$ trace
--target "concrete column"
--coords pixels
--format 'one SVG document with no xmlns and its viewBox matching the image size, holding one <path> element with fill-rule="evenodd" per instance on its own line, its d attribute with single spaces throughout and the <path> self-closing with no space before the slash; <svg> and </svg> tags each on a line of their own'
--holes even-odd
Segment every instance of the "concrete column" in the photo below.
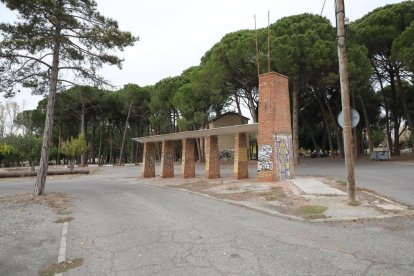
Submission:
<svg viewBox="0 0 414 276">
<path fill-rule="evenodd" d="M 291 126 L 290 107 L 288 81 L 288 77 L 273 72 L 259 75 L 259 110 L 258 147 L 258 179 L 264 181 L 278 181 L 281 175 L 291 177 L 293 173 L 292 146 L 290 140 L 292 131 Z"/>
<path fill-rule="evenodd" d="M 182 140 L 182 169 L 182 177 L 185 178 L 194 178 L 195 176 L 195 168 L 194 147 L 194 139 L 188 138 Z"/>
<path fill-rule="evenodd" d="M 155 177 L 155 151 L 154 146 L 155 146 L 153 142 L 146 142 L 144 143 L 143 162 L 143 176 L 144 178 L 148 178 Z"/>
<path fill-rule="evenodd" d="M 248 178 L 248 154 L 247 149 L 248 145 L 247 138 L 247 134 L 245 133 L 239 133 L 235 134 L 234 156 L 234 178 L 239 180 L 240 179 L 244 179 Z"/>
<path fill-rule="evenodd" d="M 220 167 L 219 158 L 218 141 L 218 137 L 216 136 L 207 136 L 206 139 L 205 149 L 206 151 L 206 178 L 212 179 L 221 177 L 220 176 Z"/>
<path fill-rule="evenodd" d="M 174 177 L 174 154 L 173 141 L 162 141 L 162 145 L 161 166 L 161 177 L 164 178 L 169 178 Z"/>
</svg>

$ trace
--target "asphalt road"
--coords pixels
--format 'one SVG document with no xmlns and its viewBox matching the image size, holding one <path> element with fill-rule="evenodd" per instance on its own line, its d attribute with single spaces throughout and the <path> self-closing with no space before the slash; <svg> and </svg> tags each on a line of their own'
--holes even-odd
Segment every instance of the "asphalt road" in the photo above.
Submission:
<svg viewBox="0 0 414 276">
<path fill-rule="evenodd" d="M 292 221 L 186 192 L 160 188 L 145 184 L 145 180 L 136 177 L 139 173 L 139 167 L 103 168 L 100 173 L 84 176 L 48 178 L 47 191 L 59 191 L 77 196 L 75 211 L 71 215 L 75 219 L 69 223 L 67 241 L 67 259 L 83 258 L 86 264 L 70 271 L 64 275 L 335 275 L 414 275 L 414 220 L 406 218 L 378 221 L 331 223 L 312 223 Z M 11 190 L 32 190 L 33 180 L 0 181 L 0 193 L 6 193 Z M 37 271 L 27 267 L 27 275 L 35 275 Z M 33 235 L 32 240 L 36 240 L 37 236 Z"/>
<path fill-rule="evenodd" d="M 358 160 L 355 164 L 355 174 L 356 186 L 373 190 L 380 194 L 391 197 L 403 203 L 414 206 L 414 161 L 378 161 Z M 297 167 L 296 172 L 298 176 L 328 176 L 337 179 L 346 180 L 346 172 L 344 160 L 339 159 L 321 158 L 305 158 L 301 160 L 301 164 Z"/>
</svg>

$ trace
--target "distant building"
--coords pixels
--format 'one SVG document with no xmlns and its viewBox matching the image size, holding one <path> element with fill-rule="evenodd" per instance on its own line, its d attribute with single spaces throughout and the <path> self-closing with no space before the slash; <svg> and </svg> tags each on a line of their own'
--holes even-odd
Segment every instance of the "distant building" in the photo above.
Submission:
<svg viewBox="0 0 414 276">
<path fill-rule="evenodd" d="M 216 128 L 236 125 L 247 124 L 249 120 L 249 118 L 242 116 L 235 112 L 228 112 L 221 115 L 220 115 L 209 121 L 209 128 Z M 224 136 L 218 136 L 218 145 L 220 153 L 233 151 L 234 147 L 234 135 L 226 135 Z"/>
</svg>

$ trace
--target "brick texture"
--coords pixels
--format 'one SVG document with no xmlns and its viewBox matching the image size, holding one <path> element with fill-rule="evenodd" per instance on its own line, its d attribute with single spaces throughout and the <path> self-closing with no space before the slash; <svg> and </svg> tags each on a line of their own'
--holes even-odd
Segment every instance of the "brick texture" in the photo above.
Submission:
<svg viewBox="0 0 414 276">
<path fill-rule="evenodd" d="M 150 142 L 146 142 L 148 143 L 144 143 L 143 163 L 143 176 L 144 178 L 148 178 L 155 177 L 155 147 L 154 143 Z"/>
<path fill-rule="evenodd" d="M 194 178 L 195 176 L 195 168 L 194 147 L 194 139 L 188 138 L 190 139 L 183 139 L 182 142 L 182 168 L 181 166 L 182 173 L 182 177 L 185 178 Z"/>
<path fill-rule="evenodd" d="M 217 136 L 207 136 L 205 141 L 206 141 L 205 145 L 206 159 L 206 168 L 205 172 L 206 174 L 206 178 L 212 179 L 221 177 L 220 176 L 220 170 L 219 155 L 218 144 L 218 140 Z"/>
<path fill-rule="evenodd" d="M 248 178 L 248 154 L 247 147 L 248 149 L 247 134 L 245 133 L 237 133 L 236 135 L 235 133 L 234 146 L 234 178 L 239 180 L 240 179 L 244 179 Z"/>
<path fill-rule="evenodd" d="M 164 178 L 169 178 L 174 177 L 174 152 L 173 141 L 163 141 L 162 144 L 161 166 L 161 177 Z"/>
<path fill-rule="evenodd" d="M 278 181 L 278 175 L 277 171 L 278 165 L 278 160 L 275 145 L 275 134 L 292 134 L 291 126 L 290 105 L 289 96 L 288 77 L 272 72 L 259 76 L 259 114 L 258 145 L 259 149 L 258 172 L 258 179 L 264 181 Z"/>
</svg>

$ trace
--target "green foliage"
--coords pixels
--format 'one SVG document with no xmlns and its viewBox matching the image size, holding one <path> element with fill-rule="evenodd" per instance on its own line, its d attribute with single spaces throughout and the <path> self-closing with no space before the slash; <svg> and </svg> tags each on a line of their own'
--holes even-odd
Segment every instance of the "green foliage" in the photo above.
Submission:
<svg viewBox="0 0 414 276">
<path fill-rule="evenodd" d="M 87 146 L 84 134 L 79 134 L 78 138 L 72 139 L 63 143 L 60 150 L 66 156 L 70 159 L 74 159 L 74 158 L 79 156 L 87 150 Z"/>
<path fill-rule="evenodd" d="M 36 93 L 42 94 L 48 91 L 51 80 L 49 69 L 55 72 L 62 71 L 70 71 L 70 76 L 78 80 L 92 80 L 96 83 L 101 83 L 105 80 L 96 74 L 96 70 L 106 64 L 121 66 L 122 60 L 109 51 L 113 49 L 123 50 L 127 46 L 132 46 L 137 39 L 128 32 L 119 31 L 117 22 L 103 16 L 96 10 L 97 6 L 96 2 L 92 0 L 31 1 L 7 0 L 2 0 L 8 8 L 19 13 L 19 22 L 12 24 L 0 23 L 0 32 L 2 39 L 0 43 L 0 65 L 2 76 L 0 83 L 0 91 L 5 92 L 9 95 L 13 95 L 16 91 L 16 86 L 20 84 L 24 87 L 30 88 Z M 54 63 L 50 57 L 54 56 Z"/>
<path fill-rule="evenodd" d="M 383 128 L 378 125 L 377 125 L 373 127 L 373 141 L 374 147 L 377 147 L 381 145 L 386 146 L 382 144 L 386 141 L 385 140 L 386 136 L 385 135 Z"/>
<path fill-rule="evenodd" d="M 180 113 L 182 117 L 178 122 L 179 126 L 185 129 L 189 129 L 191 126 L 196 129 L 207 126 L 209 113 L 210 115 L 213 110 L 220 110 L 222 105 L 225 100 L 225 96 L 222 94 L 220 89 L 216 89 L 206 78 L 207 70 L 202 66 L 194 67 L 184 73 L 186 77 L 191 81 L 185 84 L 180 87 L 174 96 L 173 101 L 173 105 Z"/>
<path fill-rule="evenodd" d="M 413 147 L 412 142 L 412 141 L 409 136 L 407 136 L 405 141 L 404 141 L 407 148 L 412 148 Z"/>
<path fill-rule="evenodd" d="M 201 70 L 198 75 L 198 84 L 201 81 L 206 90 L 211 92 L 215 95 L 220 95 L 225 99 L 221 105 L 215 106 L 222 108 L 227 105 L 230 97 L 237 97 L 239 101 L 244 100 L 255 122 L 257 120 L 258 88 L 258 80 L 256 62 L 255 39 L 255 32 L 251 30 L 241 30 L 226 35 L 208 51 L 202 59 L 201 65 Z"/>
<path fill-rule="evenodd" d="M 184 75 L 179 76 L 166 78 L 162 80 L 155 84 L 151 91 L 151 99 L 149 104 L 151 112 L 151 116 L 150 121 L 153 127 L 156 134 L 170 133 L 174 131 L 174 127 L 171 122 L 175 120 L 178 115 L 177 109 L 174 105 L 173 100 L 175 95 L 180 88 L 185 84 L 189 83 L 189 79 Z"/>
<path fill-rule="evenodd" d="M 332 68 L 333 64 L 336 64 L 336 48 L 334 30 L 328 19 L 316 15 L 308 14 L 300 14 L 283 18 L 271 25 L 272 34 L 271 49 L 272 62 L 278 71 L 292 78 L 299 78 L 305 81 L 313 77 L 318 77 Z"/>
<path fill-rule="evenodd" d="M 414 72 L 414 42 L 413 44 L 414 38 L 414 20 L 401 34 L 400 36 L 393 41 L 392 50 L 392 55 L 394 59 L 399 61 L 403 63 L 407 70 Z"/>
<path fill-rule="evenodd" d="M 41 151 L 42 139 L 37 137 L 33 135 L 27 135 L 25 136 L 16 136 L 12 138 L 11 142 L 18 152 L 23 160 L 39 160 Z"/>
<path fill-rule="evenodd" d="M 387 5 L 374 10 L 352 24 L 351 23 L 351 28 L 355 29 L 358 40 L 364 44 L 369 51 L 369 57 L 372 57 L 377 54 L 382 54 L 388 56 L 391 54 L 391 48 L 395 40 L 405 31 L 407 27 L 411 25 L 414 19 L 414 3 L 411 1 L 405 1 L 397 4 Z"/>
<path fill-rule="evenodd" d="M 9 162 L 9 165 L 16 165 L 23 161 L 28 161 L 32 162 L 36 161 L 40 159 L 40 154 L 41 150 L 42 140 L 33 135 L 29 135 L 23 136 L 21 135 L 13 136 L 14 135 L 6 137 L 1 141 L 5 144 L 0 144 L 0 153 L 1 157 L 0 160 L 3 160 Z"/>
<path fill-rule="evenodd" d="M 1 166 L 1 162 L 4 160 L 10 160 L 12 156 L 13 156 L 16 151 L 14 147 L 10 145 L 6 144 L 0 144 L 0 168 Z"/>
</svg>

